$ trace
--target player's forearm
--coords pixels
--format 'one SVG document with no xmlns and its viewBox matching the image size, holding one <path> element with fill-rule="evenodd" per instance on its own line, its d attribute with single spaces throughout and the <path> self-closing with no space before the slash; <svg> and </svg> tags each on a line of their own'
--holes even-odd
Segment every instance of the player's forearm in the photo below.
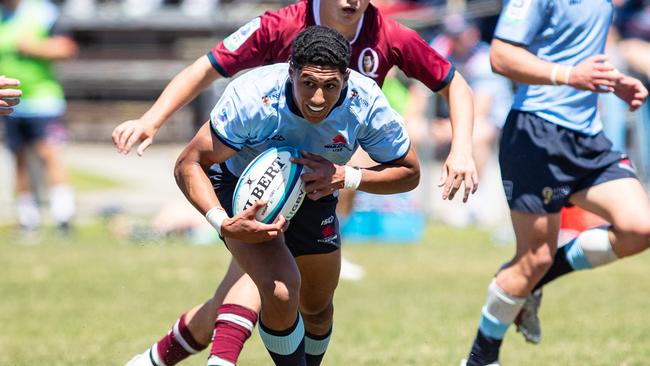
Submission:
<svg viewBox="0 0 650 366">
<path fill-rule="evenodd" d="M 551 77 L 555 77 L 556 83 L 560 84 L 564 84 L 568 83 L 567 67 L 570 65 L 564 66 L 542 60 L 521 46 L 517 46 L 495 38 L 492 42 L 492 46 L 490 54 L 490 60 L 493 71 L 506 77 L 516 82 L 524 83 L 534 85 L 548 85 L 552 84 Z"/>
<path fill-rule="evenodd" d="M 412 146 L 410 150 L 405 158 L 394 164 L 384 164 L 362 169 L 361 183 L 357 189 L 365 192 L 377 194 L 392 194 L 410 191 L 419 185 L 420 173 L 419 163 Z"/>
<path fill-rule="evenodd" d="M 205 215 L 212 207 L 220 207 L 220 204 L 213 189 L 212 184 L 199 163 L 193 160 L 186 155 L 181 155 L 177 162 L 174 170 L 174 174 L 177 185 L 188 200 L 201 214 Z"/>
<path fill-rule="evenodd" d="M 448 87 L 444 88 L 440 93 L 447 101 L 449 108 L 449 113 L 452 130 L 452 137 L 451 146 L 452 150 L 463 150 L 471 155 L 472 147 L 472 138 L 474 119 L 474 101 L 473 94 L 471 89 L 460 73 L 456 72 Z"/>
<path fill-rule="evenodd" d="M 213 82 L 219 78 L 219 74 L 215 71 L 207 57 L 203 56 L 187 67 L 174 77 L 170 83 L 165 88 L 154 104 L 141 118 L 147 121 L 153 125 L 157 129 L 175 112 L 194 99 Z"/>
</svg>

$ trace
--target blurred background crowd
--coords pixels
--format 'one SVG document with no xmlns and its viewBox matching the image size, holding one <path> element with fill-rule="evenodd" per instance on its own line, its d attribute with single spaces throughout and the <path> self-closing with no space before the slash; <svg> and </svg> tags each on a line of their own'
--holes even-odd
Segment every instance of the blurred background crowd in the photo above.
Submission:
<svg viewBox="0 0 650 366">
<path fill-rule="evenodd" d="M 167 191 L 157 191 L 152 186 L 167 184 L 174 191 L 171 167 L 179 146 L 187 141 L 207 118 L 211 109 L 228 80 L 221 79 L 189 106 L 174 115 L 156 137 L 156 148 L 171 146 L 173 153 L 163 155 L 169 164 L 158 168 L 150 161 L 144 173 L 141 166 L 132 166 L 134 157 L 121 157 L 115 153 L 110 140 L 111 130 L 121 122 L 139 116 L 150 106 L 170 79 L 185 66 L 246 22 L 267 10 L 281 8 L 292 1 L 174 0 L 52 0 L 56 16 L 51 22 L 52 37 L 64 36 L 75 43 L 68 54 L 51 57 L 47 61 L 55 61 L 55 74 L 62 87 L 67 106 L 58 127 L 48 130 L 48 140 L 55 146 L 45 154 L 62 154 L 62 162 L 96 168 L 111 177 L 148 176 L 151 190 L 144 189 L 136 195 L 166 195 Z M 384 90 L 395 109 L 404 116 L 426 169 L 419 190 L 409 195 L 376 199 L 360 193 L 355 204 L 357 212 L 374 212 L 376 217 L 401 211 L 408 212 L 407 223 L 435 220 L 459 227 L 474 225 L 493 230 L 497 240 L 508 240 L 508 213 L 500 182 L 496 156 L 499 134 L 511 102 L 513 86 L 509 80 L 492 73 L 489 63 L 489 43 L 502 3 L 497 0 L 427 0 L 421 1 L 371 1 L 376 6 L 402 23 L 417 30 L 439 52 L 449 59 L 468 81 L 474 92 L 476 116 L 474 138 L 474 151 L 481 179 L 480 191 L 466 203 L 442 201 L 436 184 L 440 173 L 439 166 L 448 153 L 451 131 L 445 104 L 425 87 L 396 70 L 385 83 Z M 614 0 L 617 10 L 607 49 L 610 59 L 619 70 L 631 73 L 647 82 L 650 78 L 650 7 L 649 0 Z M 38 151 L 29 153 L 29 174 L 37 178 L 28 186 L 33 196 L 16 194 L 15 183 L 21 179 L 15 168 L 22 163 L 13 159 L 10 150 L 3 150 L 0 159 L 0 221 L 29 227 L 34 222 L 24 218 L 25 205 L 52 205 L 63 191 L 54 192 L 45 182 L 58 179 L 56 186 L 66 186 L 65 178 L 51 178 L 43 167 L 50 161 Z M 616 148 L 629 154 L 646 185 L 650 174 L 650 109 L 647 104 L 635 113 L 628 112 L 623 102 L 610 95 L 602 95 L 600 108 L 606 132 Z M 156 233 L 183 231 L 202 223 L 187 206 L 159 196 L 148 201 L 153 219 Z M 77 216 L 136 212 L 148 203 L 121 201 L 128 196 L 115 194 L 92 205 L 81 195 L 70 194 L 67 200 L 77 200 Z M 349 235 L 364 238 L 363 226 L 372 225 L 369 215 L 356 217 L 357 228 L 349 228 Z M 53 219 L 56 224 L 66 227 L 73 214 L 69 209 L 62 219 Z M 22 2 L 2 0 L 2 17 L 7 17 L 11 4 Z M 138 231 L 125 224 L 115 230 L 133 236 Z M 0 65 L 6 65 L 2 59 L 13 56 L 4 51 L 0 55 Z M 3 145 L 10 145 L 8 135 L 2 132 Z M 413 240 L 406 232 L 400 239 Z M 155 159 L 154 153 L 139 159 Z M 0 74 L 9 74 L 1 68 Z"/>
</svg>

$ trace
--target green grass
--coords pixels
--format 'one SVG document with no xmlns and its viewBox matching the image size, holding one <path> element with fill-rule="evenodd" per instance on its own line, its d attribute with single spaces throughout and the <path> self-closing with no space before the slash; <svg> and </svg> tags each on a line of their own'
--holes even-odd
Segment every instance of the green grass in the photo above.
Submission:
<svg viewBox="0 0 650 366">
<path fill-rule="evenodd" d="M 181 313 L 210 297 L 230 258 L 222 246 L 191 246 L 181 241 L 147 242 L 134 243 L 116 240 L 100 225 L 82 228 L 72 240 L 47 234 L 40 245 L 29 246 L 18 244 L 7 229 L 0 230 L 0 289 L 0 365 L 120 365 L 149 346 L 165 333 Z M 366 268 L 366 278 L 359 282 L 342 281 L 336 295 L 335 332 L 324 365 L 456 365 L 466 353 L 473 338 L 488 282 L 498 266 L 512 255 L 513 248 L 489 245 L 488 234 L 472 230 L 460 231 L 434 226 L 427 229 L 426 239 L 419 245 L 350 245 L 345 248 L 347 256 Z M 608 267 L 567 277 L 546 288 L 542 313 L 544 337 L 540 346 L 527 345 L 512 329 L 507 335 L 502 352 L 502 364 L 507 365 L 648 365 L 650 358 L 649 268 L 650 255 L 644 254 Z M 255 332 L 242 355 L 240 365 L 270 365 L 270 361 Z M 204 353 L 183 363 L 187 365 L 205 365 Z"/>
<path fill-rule="evenodd" d="M 118 188 L 124 184 L 117 180 L 101 175 L 90 173 L 84 170 L 71 168 L 70 171 L 70 180 L 71 184 L 77 192 L 84 192 L 107 189 Z"/>
</svg>

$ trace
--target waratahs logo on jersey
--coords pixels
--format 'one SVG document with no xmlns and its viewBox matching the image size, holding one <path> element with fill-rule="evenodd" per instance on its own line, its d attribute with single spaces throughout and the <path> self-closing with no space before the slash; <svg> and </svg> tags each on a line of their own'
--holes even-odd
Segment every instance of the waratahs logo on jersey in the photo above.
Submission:
<svg viewBox="0 0 650 366">
<path fill-rule="evenodd" d="M 236 31 L 223 40 L 223 44 L 225 48 L 232 52 L 236 51 L 256 30 L 260 28 L 261 23 L 261 19 L 259 17 L 252 20 L 246 24 L 241 27 Z"/>
<path fill-rule="evenodd" d="M 343 150 L 343 149 L 347 149 L 348 151 L 352 151 L 352 149 L 348 146 L 348 142 L 346 138 L 342 135 L 341 134 L 337 134 L 336 136 L 332 138 L 332 143 L 324 145 L 324 148 L 327 149 L 332 152 L 339 152 Z"/>
<path fill-rule="evenodd" d="M 211 114 L 211 121 L 214 128 L 218 128 L 219 126 L 223 126 L 235 118 L 234 107 L 232 101 L 228 99 L 217 105 L 213 110 Z"/>
</svg>

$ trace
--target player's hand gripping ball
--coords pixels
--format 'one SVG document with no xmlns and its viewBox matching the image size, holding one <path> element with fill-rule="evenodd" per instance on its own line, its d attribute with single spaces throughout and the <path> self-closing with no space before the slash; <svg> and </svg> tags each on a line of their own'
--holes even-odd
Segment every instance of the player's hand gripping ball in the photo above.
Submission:
<svg viewBox="0 0 650 366">
<path fill-rule="evenodd" d="M 300 177 L 303 171 L 303 166 L 290 161 L 290 157 L 300 157 L 300 152 L 292 147 L 281 147 L 277 148 L 271 148 L 262 153 L 249 163 L 240 177 L 236 186 L 233 197 L 233 212 L 235 216 L 260 200 L 267 200 L 267 205 L 257 213 L 256 220 L 265 223 L 272 223 L 281 213 L 288 221 L 292 218 L 300 207 L 305 196 L 304 184 Z"/>
</svg>

